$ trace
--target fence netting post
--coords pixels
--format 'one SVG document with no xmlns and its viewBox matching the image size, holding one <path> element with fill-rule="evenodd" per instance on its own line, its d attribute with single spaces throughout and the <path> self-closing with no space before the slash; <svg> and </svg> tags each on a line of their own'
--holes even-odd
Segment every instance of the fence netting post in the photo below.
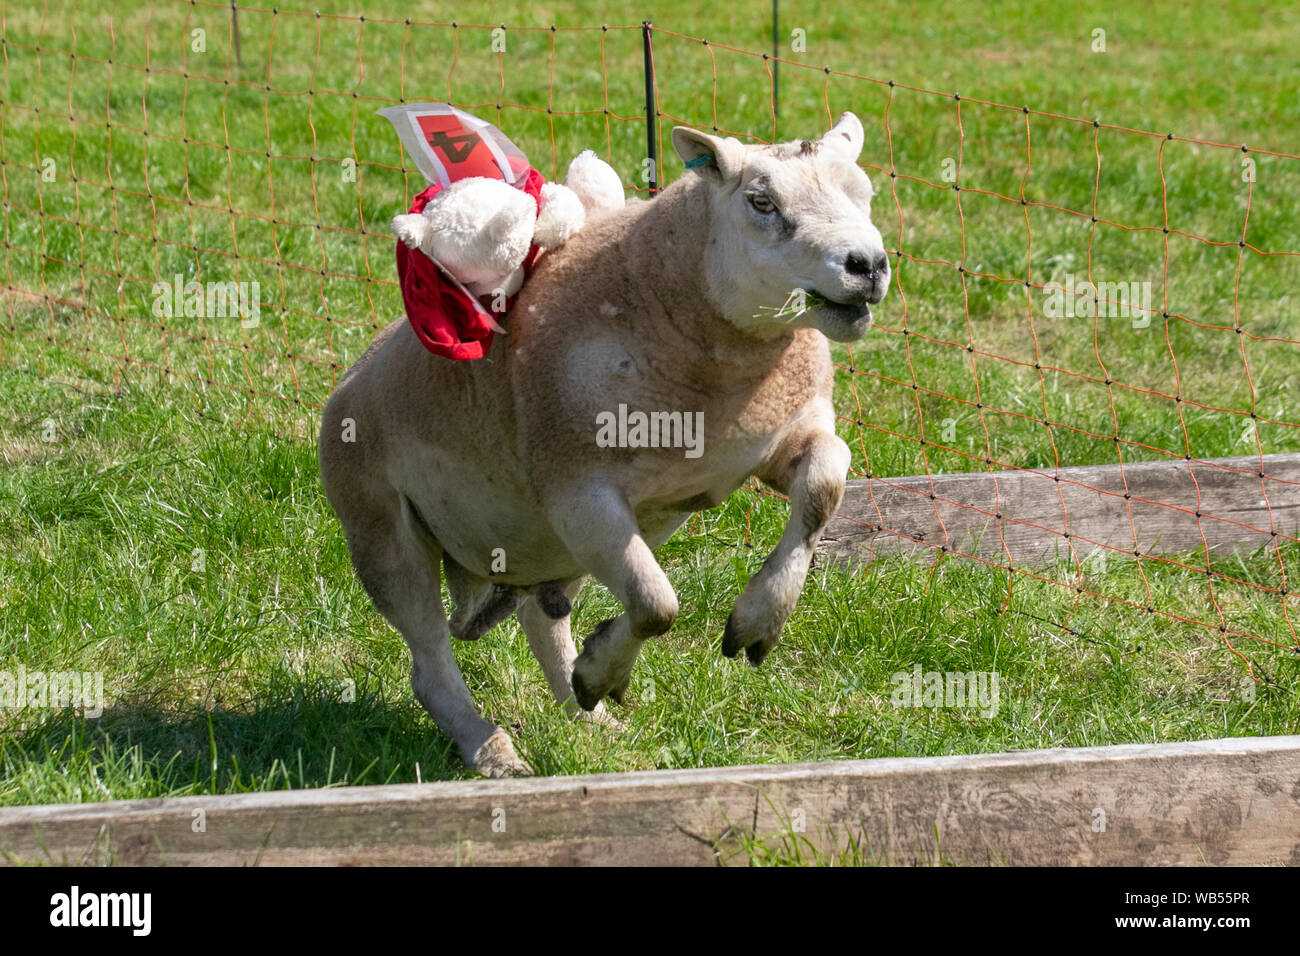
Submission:
<svg viewBox="0 0 1300 956">
<path fill-rule="evenodd" d="M 779 115 L 779 13 L 778 6 L 779 0 L 773 0 L 772 7 L 772 104 L 774 121 Z"/>
<path fill-rule="evenodd" d="M 240 40 L 238 16 L 238 9 L 236 3 L 232 0 L 231 7 L 231 28 L 234 50 L 237 64 L 242 68 L 242 53 Z"/>
<path fill-rule="evenodd" d="M 659 160 L 657 129 L 657 110 L 652 45 L 652 23 L 648 19 L 642 22 L 643 34 L 643 43 L 648 157 L 650 163 L 649 168 L 649 195 L 653 197 L 659 190 L 658 166 Z"/>
</svg>

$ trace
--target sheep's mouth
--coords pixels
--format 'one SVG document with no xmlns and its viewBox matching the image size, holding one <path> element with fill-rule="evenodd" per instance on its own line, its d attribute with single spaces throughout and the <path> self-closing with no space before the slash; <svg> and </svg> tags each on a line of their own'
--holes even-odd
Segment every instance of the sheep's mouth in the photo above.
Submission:
<svg viewBox="0 0 1300 956">
<path fill-rule="evenodd" d="M 859 340 L 871 327 L 873 318 L 870 306 L 866 301 L 854 303 L 838 302 L 818 292 L 819 303 L 813 311 L 814 324 L 829 340 L 847 342 Z"/>
</svg>

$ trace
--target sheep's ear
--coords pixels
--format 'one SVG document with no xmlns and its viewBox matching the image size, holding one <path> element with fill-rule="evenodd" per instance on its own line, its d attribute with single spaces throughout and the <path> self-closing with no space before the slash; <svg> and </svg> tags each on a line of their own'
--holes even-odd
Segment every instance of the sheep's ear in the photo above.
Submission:
<svg viewBox="0 0 1300 956">
<path fill-rule="evenodd" d="M 864 129 L 859 119 L 851 112 L 845 112 L 840 117 L 836 125 L 823 136 L 821 140 L 825 147 L 834 149 L 851 162 L 856 162 L 862 151 L 864 140 Z"/>
<path fill-rule="evenodd" d="M 428 221 L 424 215 L 417 213 L 397 215 L 392 221 L 391 228 L 399 239 L 412 249 L 419 249 L 428 235 L 429 225 Z"/>
<path fill-rule="evenodd" d="M 687 167 L 706 180 L 719 184 L 731 182 L 738 178 L 743 164 L 743 148 L 739 141 L 733 138 L 722 139 L 684 126 L 676 126 L 672 131 L 672 141 L 674 148 Z"/>
</svg>

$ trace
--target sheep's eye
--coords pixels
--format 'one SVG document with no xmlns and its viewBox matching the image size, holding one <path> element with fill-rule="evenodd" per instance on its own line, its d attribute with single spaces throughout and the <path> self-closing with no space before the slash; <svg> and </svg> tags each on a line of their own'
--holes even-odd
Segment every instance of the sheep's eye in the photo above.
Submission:
<svg viewBox="0 0 1300 956">
<path fill-rule="evenodd" d="M 762 214 L 769 214 L 775 211 L 775 205 L 768 196 L 760 193 L 748 194 L 748 199 L 751 206 L 757 211 Z"/>
</svg>

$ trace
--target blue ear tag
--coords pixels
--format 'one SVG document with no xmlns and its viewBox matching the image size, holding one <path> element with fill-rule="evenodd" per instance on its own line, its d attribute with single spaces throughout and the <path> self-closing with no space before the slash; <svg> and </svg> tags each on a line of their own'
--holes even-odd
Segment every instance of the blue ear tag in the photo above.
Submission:
<svg viewBox="0 0 1300 956">
<path fill-rule="evenodd" d="M 712 162 L 713 161 L 713 157 L 709 155 L 703 155 L 684 163 L 684 167 L 687 169 L 693 169 Z"/>
</svg>

